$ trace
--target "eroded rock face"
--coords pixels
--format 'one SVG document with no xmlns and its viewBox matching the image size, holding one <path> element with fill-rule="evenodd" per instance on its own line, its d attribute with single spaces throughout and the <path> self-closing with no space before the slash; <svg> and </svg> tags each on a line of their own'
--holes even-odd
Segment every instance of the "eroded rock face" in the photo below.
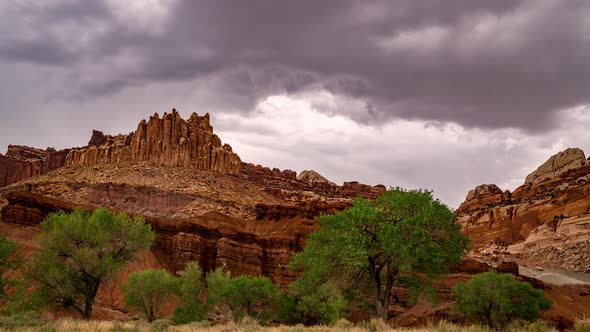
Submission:
<svg viewBox="0 0 590 332">
<path fill-rule="evenodd" d="M 66 166 L 127 162 L 151 162 L 160 165 L 190 167 L 202 170 L 209 170 L 227 174 L 239 174 L 241 163 L 239 156 L 233 152 L 231 146 L 222 143 L 218 136 L 213 133 L 213 128 L 210 124 L 209 113 L 201 117 L 194 112 L 188 120 L 184 120 L 175 109 L 170 113 L 165 113 L 161 119 L 157 113 L 147 121 L 143 120 L 138 126 L 136 131 L 128 135 L 107 136 L 95 131 L 89 145 L 83 148 L 73 149 L 68 155 L 65 162 Z"/>
<path fill-rule="evenodd" d="M 590 251 L 577 251 L 580 247 L 577 243 L 590 242 L 590 166 L 585 161 L 584 154 L 578 149 L 568 149 L 552 157 L 528 177 L 529 181 L 512 192 L 502 190 L 494 185 L 482 185 L 469 192 L 466 199 L 457 210 L 457 221 L 462 224 L 462 231 L 472 239 L 472 248 L 481 249 L 492 244 L 504 247 L 507 253 L 516 254 L 524 258 L 537 258 L 551 254 L 551 261 L 544 261 L 573 271 L 590 272 Z"/>
<path fill-rule="evenodd" d="M 56 151 L 50 147 L 44 150 L 18 145 L 9 145 L 8 150 L 6 155 L 0 154 L 0 188 L 29 178 L 47 173 L 64 165 L 66 155 L 68 154 L 69 150 Z"/>
<path fill-rule="evenodd" d="M 569 148 L 551 157 L 544 163 L 526 177 L 525 184 L 533 184 L 558 175 L 571 169 L 578 168 L 586 164 L 586 158 L 584 152 L 578 148 Z"/>
</svg>

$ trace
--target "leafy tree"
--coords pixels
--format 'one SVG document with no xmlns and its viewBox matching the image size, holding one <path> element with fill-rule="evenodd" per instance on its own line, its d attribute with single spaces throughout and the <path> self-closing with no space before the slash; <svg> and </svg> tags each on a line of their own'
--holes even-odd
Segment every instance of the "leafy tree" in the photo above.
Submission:
<svg viewBox="0 0 590 332">
<path fill-rule="evenodd" d="M 170 296 L 178 291 L 179 285 L 179 280 L 173 276 L 166 270 L 161 269 L 159 270 L 145 270 L 131 273 L 126 282 L 120 287 L 125 295 L 125 301 L 128 306 L 141 311 L 145 314 L 150 323 L 159 318 L 161 307 Z"/>
<path fill-rule="evenodd" d="M 175 309 L 173 319 L 176 324 L 184 324 L 196 321 L 202 320 L 206 312 L 206 307 L 201 299 L 201 293 L 203 289 L 202 276 L 202 272 L 197 262 L 188 262 L 184 270 L 180 272 L 180 280 L 179 293 L 181 301 L 181 305 Z"/>
<path fill-rule="evenodd" d="M 518 318 L 531 321 L 537 318 L 539 311 L 551 308 L 551 302 L 546 298 L 541 290 L 534 289 L 529 283 L 518 281 L 512 275 L 491 271 L 478 274 L 466 282 L 456 284 L 453 289 L 453 293 L 456 300 L 458 310 L 466 317 L 476 322 L 480 322 L 495 328 L 501 328 L 514 319 Z"/>
<path fill-rule="evenodd" d="M 236 322 L 245 316 L 249 316 L 259 320 L 266 320 L 269 318 L 271 306 L 276 298 L 278 291 L 278 287 L 265 277 L 252 277 L 244 275 L 232 278 L 227 272 L 218 269 L 207 275 L 207 282 L 208 298 L 211 304 L 221 303 L 226 305 Z"/>
<path fill-rule="evenodd" d="M 3 300 L 6 296 L 7 287 L 11 284 L 10 278 L 16 269 L 21 265 L 22 261 L 17 254 L 19 245 L 3 236 L 0 236 L 0 300 Z"/>
<path fill-rule="evenodd" d="M 295 283 L 313 290 L 314 283 L 318 285 L 328 280 L 332 280 L 343 287 L 351 286 L 360 292 L 367 288 L 363 283 L 368 282 L 372 292 L 376 313 L 379 317 L 386 318 L 394 286 L 408 283 L 415 284 L 417 280 L 429 279 L 447 271 L 449 263 L 458 263 L 468 246 L 468 239 L 460 235 L 460 225 L 454 222 L 455 217 L 448 207 L 433 198 L 431 192 L 418 190 L 407 191 L 402 189 L 391 189 L 373 201 L 357 198 L 350 209 L 338 213 L 319 217 L 320 229 L 311 235 L 307 241 L 304 250 L 294 256 L 290 267 L 304 270 Z"/>
<path fill-rule="evenodd" d="M 139 251 L 151 247 L 155 234 L 141 216 L 131 217 L 122 213 L 112 213 L 102 207 L 92 212 L 77 209 L 71 213 L 62 212 L 50 214 L 41 225 L 41 233 L 38 240 L 41 250 L 26 267 L 25 272 L 29 279 L 36 283 L 39 296 L 48 304 L 52 304 L 77 311 L 86 321 L 90 318 L 96 295 L 101 284 L 110 278 L 132 258 Z"/>
</svg>

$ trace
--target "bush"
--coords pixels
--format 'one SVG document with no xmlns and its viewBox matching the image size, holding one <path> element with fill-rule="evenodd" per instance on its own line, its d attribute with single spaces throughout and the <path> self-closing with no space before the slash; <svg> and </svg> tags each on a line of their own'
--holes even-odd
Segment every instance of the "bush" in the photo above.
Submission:
<svg viewBox="0 0 590 332">
<path fill-rule="evenodd" d="M 530 284 L 516 280 L 512 275 L 498 273 L 493 271 L 478 274 L 466 282 L 456 284 L 452 291 L 457 302 L 457 309 L 467 318 L 473 321 L 483 323 L 495 328 L 501 328 L 514 319 L 520 319 L 531 321 L 537 318 L 539 311 L 551 308 L 550 300 L 546 299 L 542 291 L 534 289 Z"/>
<path fill-rule="evenodd" d="M 179 293 L 181 301 L 181 305 L 176 308 L 172 319 L 175 324 L 184 324 L 199 321 L 203 319 L 207 310 L 201 299 L 201 293 L 203 288 L 202 277 L 202 272 L 197 262 L 188 262 L 184 270 L 180 272 L 180 276 Z"/>
<path fill-rule="evenodd" d="M 208 274 L 206 279 L 207 285 L 208 302 L 212 308 L 218 304 L 224 307 L 232 316 L 235 322 L 239 322 L 243 317 L 248 316 L 261 321 L 268 321 L 272 316 L 271 308 L 275 301 L 278 291 L 278 287 L 265 277 L 252 277 L 244 275 L 232 278 L 229 274 L 220 269 L 218 269 L 213 272 Z"/>
<path fill-rule="evenodd" d="M 338 321 L 347 311 L 347 307 L 348 303 L 343 296 L 338 288 L 332 282 L 327 282 L 317 287 L 301 287 L 301 284 L 297 284 L 292 287 L 291 292 L 283 294 L 279 297 L 278 304 L 279 308 L 278 313 L 279 318 L 283 321 L 290 324 L 295 324 L 300 323 L 308 325 L 326 324 L 331 325 Z"/>
<path fill-rule="evenodd" d="M 506 331 L 509 332 L 557 332 L 557 330 L 552 326 L 544 322 L 536 321 L 538 322 L 529 322 L 516 320 L 509 323 L 506 327 Z"/>
<path fill-rule="evenodd" d="M 161 307 L 164 303 L 173 293 L 177 293 L 179 285 L 179 281 L 167 271 L 162 270 L 145 270 L 131 273 L 126 282 L 120 287 L 125 295 L 125 303 L 130 307 L 143 312 L 147 318 L 148 322 L 152 322 L 159 318 Z"/>
</svg>

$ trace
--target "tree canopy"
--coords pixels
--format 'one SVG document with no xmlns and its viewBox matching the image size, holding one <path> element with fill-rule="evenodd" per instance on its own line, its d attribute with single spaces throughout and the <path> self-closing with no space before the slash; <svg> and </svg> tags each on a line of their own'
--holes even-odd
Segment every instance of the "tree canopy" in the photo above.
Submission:
<svg viewBox="0 0 590 332">
<path fill-rule="evenodd" d="M 8 273 L 9 274 L 15 271 L 15 269 L 19 267 L 21 263 L 21 259 L 17 255 L 19 245 L 3 236 L 0 236 L 0 300 L 4 299 L 6 295 L 6 289 L 10 282 Z"/>
<path fill-rule="evenodd" d="M 73 309 L 86 319 L 90 318 L 96 295 L 101 284 L 110 278 L 139 251 L 150 247 L 155 237 L 150 225 L 140 216 L 131 217 L 123 213 L 113 213 L 103 208 L 99 208 L 92 212 L 77 209 L 71 213 L 62 212 L 50 214 L 41 225 L 41 233 L 38 240 L 41 249 L 28 265 L 24 273 L 37 284 L 37 291 L 45 303 L 58 305 L 67 309 Z"/>
<path fill-rule="evenodd" d="M 349 287 L 361 292 L 366 288 L 366 281 L 371 285 L 376 314 L 386 319 L 394 285 L 398 284 L 415 285 L 417 280 L 425 280 L 446 272 L 450 263 L 459 263 L 468 246 L 468 239 L 460 234 L 460 225 L 454 222 L 455 216 L 449 208 L 434 198 L 430 191 L 393 189 L 386 192 L 373 201 L 361 198 L 357 198 L 349 209 L 338 213 L 319 217 L 321 228 L 310 236 L 303 251 L 295 255 L 291 264 L 292 268 L 302 269 L 302 273 L 296 282 L 300 288 L 312 289 L 327 280 L 331 280 L 345 287 Z"/>
</svg>

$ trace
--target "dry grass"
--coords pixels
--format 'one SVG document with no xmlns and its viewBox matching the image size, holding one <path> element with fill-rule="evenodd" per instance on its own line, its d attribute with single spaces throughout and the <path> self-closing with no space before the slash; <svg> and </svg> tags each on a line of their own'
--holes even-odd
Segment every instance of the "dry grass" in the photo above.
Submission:
<svg viewBox="0 0 590 332">
<path fill-rule="evenodd" d="M 248 319 L 238 324 L 213 325 L 203 322 L 177 326 L 171 325 L 165 320 L 157 321 L 151 324 L 141 321 L 114 322 L 110 321 L 85 321 L 69 319 L 64 319 L 44 325 L 16 327 L 0 327 L 0 331 L 14 331 L 23 332 L 44 331 L 51 332 L 55 331 L 106 332 L 154 332 L 158 331 L 181 332 L 197 331 L 208 332 L 252 332 L 257 331 L 280 332 L 383 332 L 387 331 L 412 332 L 489 332 L 488 327 L 476 326 L 460 326 L 445 322 L 441 322 L 422 328 L 391 328 L 381 321 L 375 320 L 360 323 L 355 325 L 344 320 L 339 321 L 333 326 L 321 326 L 305 327 L 301 325 L 291 326 L 278 326 L 262 327 L 254 320 Z M 517 324 L 507 329 L 508 332 L 517 331 L 529 332 L 556 331 L 550 327 L 541 323 L 533 323 L 531 324 Z M 590 331 L 590 322 L 580 322 L 576 327 L 575 332 L 583 332 Z"/>
</svg>

